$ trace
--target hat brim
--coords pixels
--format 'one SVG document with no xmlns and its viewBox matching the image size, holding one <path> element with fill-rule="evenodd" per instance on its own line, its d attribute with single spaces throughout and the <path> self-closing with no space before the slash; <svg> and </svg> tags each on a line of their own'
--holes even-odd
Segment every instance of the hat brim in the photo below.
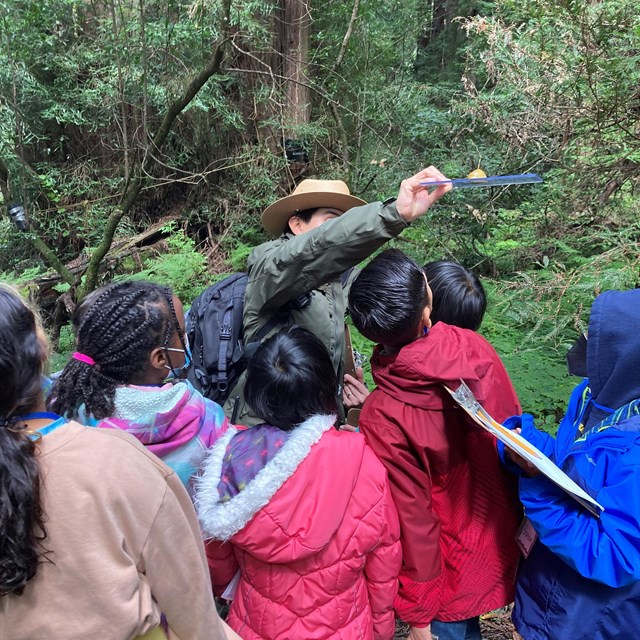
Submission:
<svg viewBox="0 0 640 640">
<path fill-rule="evenodd" d="M 345 212 L 354 207 L 366 205 L 365 201 L 354 196 L 344 194 L 327 192 L 309 192 L 287 196 L 277 201 L 265 209 L 262 215 L 262 224 L 267 232 L 276 236 L 282 233 L 289 219 L 298 211 L 321 207 L 332 208 Z"/>
</svg>

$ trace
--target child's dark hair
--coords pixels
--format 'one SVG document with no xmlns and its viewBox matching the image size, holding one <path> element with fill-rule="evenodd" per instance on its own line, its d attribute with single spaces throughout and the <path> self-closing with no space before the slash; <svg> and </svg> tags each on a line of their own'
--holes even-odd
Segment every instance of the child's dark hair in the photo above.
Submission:
<svg viewBox="0 0 640 640">
<path fill-rule="evenodd" d="M 244 390 L 246 401 L 256 414 L 266 422 L 285 431 L 291 430 L 315 414 L 338 414 L 337 399 L 338 384 L 330 356 L 325 346 L 313 333 L 298 327 L 293 327 L 281 331 L 267 339 L 257 350 L 249 362 Z"/>
<path fill-rule="evenodd" d="M 58 413 L 72 417 L 76 415 L 80 406 L 84 404 L 88 414 L 99 420 L 112 415 L 114 410 L 114 397 L 116 386 L 130 384 L 145 372 L 149 364 L 149 355 L 154 348 L 168 345 L 175 331 L 179 335 L 184 348 L 184 337 L 176 316 L 170 288 L 146 282 L 136 281 L 108 285 L 91 293 L 77 309 L 73 322 L 76 333 L 76 350 L 93 360 L 95 365 L 71 358 L 51 391 L 50 408 Z"/>
<path fill-rule="evenodd" d="M 457 262 L 443 261 L 428 262 L 424 267 L 424 271 L 433 294 L 433 306 L 431 317 L 433 323 L 440 321 L 456 326 L 476 331 L 481 325 L 486 309 L 487 301 L 484 289 L 477 275 Z"/>
<path fill-rule="evenodd" d="M 291 217 L 296 217 L 300 218 L 303 222 L 308 223 L 316 212 L 317 212 L 319 207 L 314 207 L 316 208 L 311 208 L 303 210 L 299 210 L 294 213 Z M 291 233 L 291 228 L 288 221 L 287 222 L 284 231 L 285 232 Z"/>
<path fill-rule="evenodd" d="M 45 537 L 44 516 L 40 500 L 40 478 L 38 461 L 36 457 L 37 441 L 29 437 L 22 416 L 37 408 L 42 400 L 42 378 L 47 356 L 46 344 L 40 335 L 39 320 L 16 291 L 0 285 L 0 596 L 22 593 L 25 585 L 36 574 L 40 557 L 43 552 L 41 544 Z"/>
<path fill-rule="evenodd" d="M 354 281 L 350 289 L 348 309 L 355 326 L 365 337 L 376 342 L 394 346 L 402 346 L 414 340 L 424 310 L 428 303 L 428 297 L 425 278 L 422 270 L 416 262 L 400 251 L 391 249 L 381 253 L 366 266 Z"/>
</svg>

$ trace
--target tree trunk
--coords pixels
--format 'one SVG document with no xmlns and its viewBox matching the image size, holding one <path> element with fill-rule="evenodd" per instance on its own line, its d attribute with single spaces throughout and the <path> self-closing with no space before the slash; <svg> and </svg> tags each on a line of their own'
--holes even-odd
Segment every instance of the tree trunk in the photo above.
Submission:
<svg viewBox="0 0 640 640">
<path fill-rule="evenodd" d="M 458 12 L 458 0 L 429 0 L 426 8 L 430 17 L 429 22 L 425 24 L 417 42 L 417 48 L 414 69 L 419 80 L 424 80 L 433 77 L 433 73 L 449 64 L 455 55 L 455 49 L 457 45 L 456 38 L 452 38 L 451 42 L 445 41 L 443 37 L 447 30 L 455 29 L 452 25 L 452 21 Z"/>
<path fill-rule="evenodd" d="M 307 85 L 308 80 L 310 16 L 310 0 L 281 0 L 280 7 L 276 17 L 276 26 L 277 48 L 281 57 L 281 66 L 280 73 L 285 79 L 283 89 L 286 102 L 284 138 L 296 139 L 298 127 L 309 122 L 310 116 L 310 91 Z"/>
</svg>

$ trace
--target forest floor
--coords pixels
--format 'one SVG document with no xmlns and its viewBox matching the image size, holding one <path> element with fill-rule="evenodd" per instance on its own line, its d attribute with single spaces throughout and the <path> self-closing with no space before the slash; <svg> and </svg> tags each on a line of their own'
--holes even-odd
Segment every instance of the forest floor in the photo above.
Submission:
<svg viewBox="0 0 640 640">
<path fill-rule="evenodd" d="M 515 632 L 511 619 L 511 607 L 509 607 L 489 613 L 482 617 L 480 621 L 481 631 L 483 640 L 514 640 L 518 637 Z M 401 621 L 397 621 L 396 628 L 396 632 L 394 636 L 394 640 L 406 640 L 409 627 Z"/>
</svg>

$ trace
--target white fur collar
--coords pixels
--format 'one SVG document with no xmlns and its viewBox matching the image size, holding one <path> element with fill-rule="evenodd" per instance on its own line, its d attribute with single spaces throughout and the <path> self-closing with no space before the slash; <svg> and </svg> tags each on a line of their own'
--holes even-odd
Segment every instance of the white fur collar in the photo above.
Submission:
<svg viewBox="0 0 640 640">
<path fill-rule="evenodd" d="M 134 385 L 120 386 L 116 388 L 114 400 L 115 409 L 113 417 L 134 422 L 140 420 L 141 416 L 153 415 L 171 412 L 190 390 L 190 384 L 185 381 L 179 381 L 175 383 L 168 383 L 160 387 L 147 387 Z"/>
<path fill-rule="evenodd" d="M 224 455 L 231 440 L 238 431 L 232 427 L 220 438 L 210 450 L 203 465 L 203 473 L 197 478 L 195 502 L 202 528 L 207 537 L 219 540 L 228 540 L 248 523 L 258 511 L 266 505 L 277 491 L 295 471 L 299 465 L 307 456 L 312 446 L 319 441 L 323 433 L 331 429 L 337 416 L 329 415 L 317 415 L 311 417 L 292 431 L 282 448 L 241 492 L 225 503 L 219 502 L 218 484 L 221 478 Z"/>
</svg>

